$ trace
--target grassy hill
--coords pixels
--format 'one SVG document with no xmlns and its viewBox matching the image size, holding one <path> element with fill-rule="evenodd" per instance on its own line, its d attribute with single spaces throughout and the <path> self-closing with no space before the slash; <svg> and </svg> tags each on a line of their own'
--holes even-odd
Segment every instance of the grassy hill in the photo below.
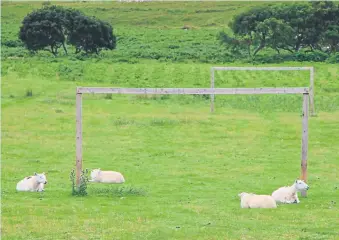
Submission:
<svg viewBox="0 0 339 240">
<path fill-rule="evenodd" d="M 309 119 L 309 198 L 300 198 L 301 204 L 280 205 L 275 210 L 241 209 L 237 194 L 243 191 L 269 194 L 278 187 L 291 184 L 300 174 L 301 124 L 301 96 L 216 96 L 216 113 L 209 114 L 209 97 L 189 96 L 161 96 L 157 97 L 133 96 L 85 95 L 83 104 L 84 168 L 98 168 L 121 171 L 127 179 L 124 185 L 89 184 L 87 197 L 76 197 L 71 195 L 70 173 L 75 163 L 75 88 L 79 86 L 154 87 L 209 87 L 210 67 L 218 65 L 250 66 L 242 63 L 223 64 L 224 57 L 233 58 L 221 48 L 215 38 L 216 33 L 225 28 L 233 15 L 255 5 L 268 3 L 222 2 L 158 2 L 136 3 L 102 2 L 65 2 L 57 4 L 73 7 L 111 22 L 119 38 L 117 50 L 92 57 L 78 57 L 74 54 L 55 58 L 46 52 L 31 56 L 22 49 L 16 37 L 22 18 L 33 9 L 41 7 L 42 2 L 2 2 L 2 43 L 1 82 L 2 136 L 1 161 L 2 239 L 221 239 L 338 239 L 338 191 L 339 78 L 339 67 L 333 64 L 305 62 L 301 63 L 289 62 L 261 66 L 315 66 L 315 100 L 317 116 Z M 216 87 L 251 87 L 308 86 L 307 72 L 217 72 Z M 15 189 L 17 181 L 36 172 L 47 172 L 48 182 L 44 193 L 18 193 Z M 181 62 L 169 62 L 167 57 L 178 58 Z M 185 24 L 191 28 L 186 31 L 181 29 Z M 15 46 L 6 46 L 13 41 Z"/>
<path fill-rule="evenodd" d="M 233 61 L 234 57 L 229 54 L 219 43 L 216 37 L 219 31 L 227 29 L 227 25 L 233 15 L 245 10 L 260 3 L 211 2 L 168 2 L 158 3 L 154 2 L 140 3 L 112 2 L 97 2 L 75 3 L 58 3 L 66 7 L 70 7 L 78 9 L 89 15 L 94 15 L 103 20 L 110 22 L 114 28 L 114 32 L 118 37 L 117 49 L 115 51 L 102 53 L 101 55 L 115 62 L 120 61 L 137 61 L 141 58 L 148 59 L 153 59 L 165 61 L 189 61 L 214 62 Z M 20 3 L 3 3 L 4 10 L 2 16 L 2 21 L 3 27 L 2 34 L 2 43 L 5 45 L 2 50 L 3 56 L 24 56 L 25 52 L 22 47 L 7 47 L 7 45 L 12 46 L 12 41 L 17 41 L 18 30 L 20 26 L 22 19 L 31 11 L 42 7 L 41 2 L 35 2 L 25 3 L 25 7 Z M 40 56 L 47 55 L 41 52 Z M 187 26 L 188 30 L 182 29 Z"/>
</svg>

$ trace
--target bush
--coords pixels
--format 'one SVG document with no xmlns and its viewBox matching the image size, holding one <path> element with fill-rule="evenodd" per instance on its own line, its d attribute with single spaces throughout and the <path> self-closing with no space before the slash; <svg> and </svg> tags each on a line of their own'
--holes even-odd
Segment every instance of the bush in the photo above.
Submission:
<svg viewBox="0 0 339 240">
<path fill-rule="evenodd" d="M 307 52 L 309 53 L 303 52 L 299 52 L 295 54 L 296 60 L 301 62 L 305 61 L 318 62 L 322 62 L 326 60 L 329 56 L 329 55 L 323 52 L 319 51 L 315 51 L 311 52 Z"/>
<path fill-rule="evenodd" d="M 87 174 L 89 173 L 88 169 L 84 170 L 82 170 L 80 178 L 80 185 L 79 189 L 77 188 L 76 183 L 75 177 L 75 173 L 74 169 L 73 169 L 70 174 L 70 178 L 72 185 L 72 195 L 75 196 L 84 196 L 88 195 L 87 190 L 87 184 L 89 181 Z"/>
<path fill-rule="evenodd" d="M 336 53 L 331 55 L 327 60 L 328 63 L 339 63 L 339 52 Z"/>
<path fill-rule="evenodd" d="M 8 47 L 14 48 L 15 47 L 20 47 L 24 46 L 23 43 L 18 40 L 6 40 L 2 42 L 2 45 Z"/>
</svg>

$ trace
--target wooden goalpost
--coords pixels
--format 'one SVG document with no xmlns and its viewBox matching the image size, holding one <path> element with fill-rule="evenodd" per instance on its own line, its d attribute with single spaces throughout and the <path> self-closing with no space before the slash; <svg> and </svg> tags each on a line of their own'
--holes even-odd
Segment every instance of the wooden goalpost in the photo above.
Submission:
<svg viewBox="0 0 339 240">
<path fill-rule="evenodd" d="M 191 95 L 200 95 L 204 94 L 215 95 L 225 95 L 248 94 L 303 94 L 302 113 L 302 127 L 301 160 L 301 178 L 307 183 L 307 170 L 308 148 L 308 122 L 309 100 L 310 90 L 308 87 L 286 88 L 120 88 L 98 87 L 77 87 L 76 92 L 76 184 L 79 189 L 83 161 L 82 154 L 82 94 L 89 94 L 87 93 L 96 94 L 153 94 L 168 95 L 172 94 Z M 302 196 L 306 196 L 306 192 L 302 192 Z"/>
</svg>

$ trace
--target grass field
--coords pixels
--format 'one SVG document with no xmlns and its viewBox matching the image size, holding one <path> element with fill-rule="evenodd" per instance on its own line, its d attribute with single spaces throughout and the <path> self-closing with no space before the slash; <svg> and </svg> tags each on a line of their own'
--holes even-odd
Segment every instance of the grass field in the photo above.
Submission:
<svg viewBox="0 0 339 240">
<path fill-rule="evenodd" d="M 209 114 L 209 99 L 197 96 L 160 96 L 156 98 L 141 96 L 85 95 L 83 105 L 84 168 L 99 168 L 121 171 L 127 180 L 124 185 L 89 184 L 87 197 L 76 197 L 71 195 L 70 173 L 75 163 L 75 86 L 162 87 L 209 87 L 210 67 L 222 63 L 169 63 L 138 58 L 121 50 L 96 58 L 77 59 L 73 56 L 61 56 L 55 59 L 44 53 L 34 57 L 20 56 L 20 48 L 3 48 L 1 54 L 18 58 L 3 58 L 1 65 L 1 106 L 2 110 L 1 169 L 1 238 L 10 240 L 35 239 L 270 239 L 339 239 L 339 180 L 338 176 L 339 162 L 339 66 L 322 63 L 286 63 L 274 66 L 315 66 L 315 100 L 317 116 L 309 119 L 309 192 L 307 198 L 300 198 L 301 204 L 281 205 L 276 209 L 241 209 L 237 194 L 243 191 L 269 194 L 278 187 L 291 184 L 300 175 L 301 125 L 301 96 L 216 96 L 216 113 Z M 175 33 L 181 25 L 189 23 L 183 20 L 189 15 L 191 25 L 199 26 L 213 20 L 215 25 L 197 28 L 194 34 L 196 42 L 207 43 L 206 32 L 220 30 L 234 14 L 251 6 L 244 3 L 211 2 L 207 3 L 185 3 L 183 7 L 169 2 L 155 3 L 142 4 L 90 3 L 64 3 L 109 19 L 109 13 L 114 12 L 110 20 L 117 23 L 117 32 L 127 34 L 132 28 L 141 44 L 147 44 L 147 39 L 139 40 L 144 32 L 153 36 L 152 42 L 160 38 L 153 33 L 167 25 L 169 38 L 178 40 Z M 216 87 L 251 87 L 308 86 L 307 72 L 230 72 L 217 72 Z M 2 41 L 15 38 L 15 30 L 20 24 L 21 18 L 34 7 L 40 7 L 41 3 L 7 3 L 2 5 Z M 18 193 L 15 189 L 17 182 L 26 176 L 43 171 L 48 173 L 48 182 L 44 193 Z M 151 15 L 144 24 L 134 26 L 137 19 L 146 20 L 142 9 L 160 9 L 161 16 Z M 202 17 L 194 12 L 209 9 L 224 9 L 235 8 L 224 18 L 223 12 L 211 12 Z M 114 53 L 121 59 L 137 58 L 135 63 L 114 61 Z M 128 49 L 129 45 L 122 42 L 121 49 Z M 240 66 L 239 62 L 227 65 Z"/>
</svg>

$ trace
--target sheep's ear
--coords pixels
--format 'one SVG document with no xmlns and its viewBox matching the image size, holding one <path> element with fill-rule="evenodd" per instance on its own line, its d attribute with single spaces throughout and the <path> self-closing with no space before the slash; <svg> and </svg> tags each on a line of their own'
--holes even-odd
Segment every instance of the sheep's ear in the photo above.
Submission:
<svg viewBox="0 0 339 240">
<path fill-rule="evenodd" d="M 34 172 L 34 175 L 37 176 L 37 174 L 38 173 Z"/>
<path fill-rule="evenodd" d="M 46 175 L 46 173 L 44 172 L 41 174 Z"/>
</svg>

